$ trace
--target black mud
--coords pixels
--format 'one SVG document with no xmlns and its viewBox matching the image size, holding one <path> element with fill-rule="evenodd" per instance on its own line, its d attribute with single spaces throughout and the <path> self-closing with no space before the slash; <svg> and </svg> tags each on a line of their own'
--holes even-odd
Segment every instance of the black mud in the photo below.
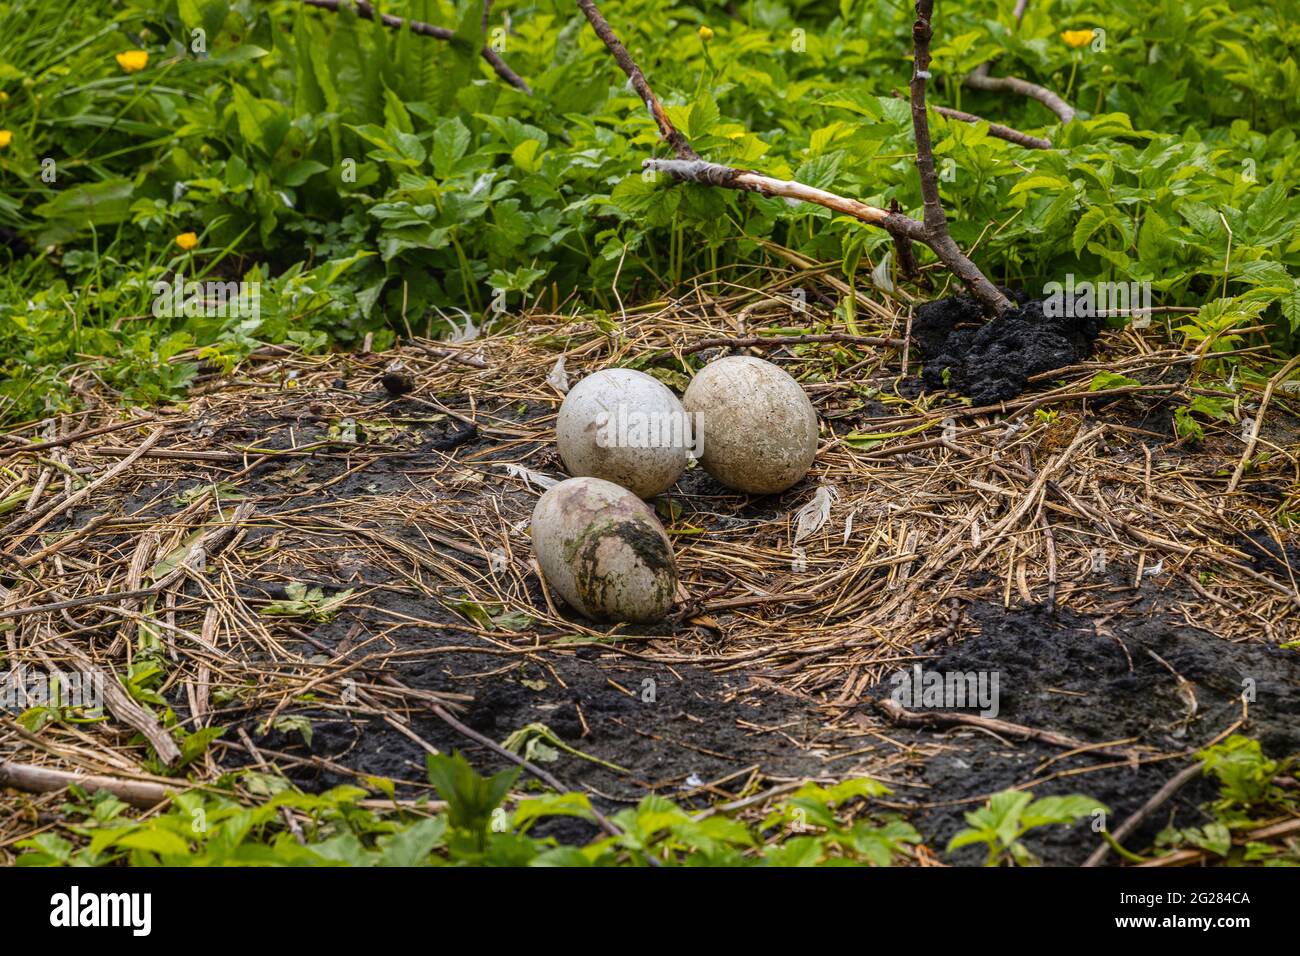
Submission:
<svg viewBox="0 0 1300 956">
<path fill-rule="evenodd" d="M 1277 759 L 1300 751 L 1300 653 L 1260 644 L 1232 643 L 1186 623 L 1158 601 L 1145 601 L 1104 623 L 1068 610 L 1038 606 L 1007 610 L 999 606 L 973 605 L 966 618 L 980 630 L 925 664 L 927 671 L 999 673 L 999 719 L 1065 734 L 1093 743 L 1132 738 L 1163 753 L 1178 753 L 1207 744 L 1242 717 L 1241 695 L 1246 687 L 1254 689 L 1249 725 L 1237 731 L 1259 740 L 1266 754 Z M 1134 812 L 1187 760 L 1175 760 L 1091 770 L 1114 759 L 1087 755 L 1055 760 L 1064 751 L 1044 744 L 1000 740 L 979 730 L 916 731 L 914 739 L 949 742 L 953 749 L 927 760 L 914 781 L 924 785 L 928 804 L 912 821 L 941 853 L 952 835 L 965 826 L 964 813 L 979 807 L 988 794 L 1013 786 L 1026 786 L 1038 796 L 1081 792 L 1108 806 L 1112 829 Z M 1131 849 L 1142 850 L 1171 819 L 1179 826 L 1198 826 L 1210 821 L 1200 807 L 1217 793 L 1211 779 L 1192 783 L 1126 842 Z M 1078 864 L 1097 846 L 1097 839 L 1085 822 L 1072 828 L 1053 827 L 1031 833 L 1025 844 L 1048 863 Z M 965 848 L 954 855 L 955 863 L 979 863 L 980 851 Z M 888 697 L 896 685 L 888 680 L 871 691 L 874 697 Z M 1195 713 L 1177 678 L 1187 681 L 1195 698 Z M 1064 770 L 1089 771 L 1048 780 Z"/>
<path fill-rule="evenodd" d="M 537 656 L 476 651 L 455 631 L 428 626 L 405 629 L 400 636 L 401 651 L 427 650 L 427 656 L 392 661 L 383 671 L 409 687 L 459 696 L 447 709 L 463 724 L 498 743 L 531 724 L 540 724 L 590 759 L 561 751 L 550 761 L 535 753 L 533 757 L 567 786 L 591 794 L 594 804 L 610 811 L 637 802 L 649 792 L 658 792 L 688 805 L 703 805 L 740 789 L 756 765 L 766 774 L 801 776 L 819 773 L 822 761 L 804 751 L 802 738 L 813 739 L 822 726 L 799 702 L 755 686 L 745 674 L 718 674 L 697 667 L 643 662 L 615 650 L 591 645 L 549 650 Z M 425 779 L 425 752 L 421 744 L 372 715 L 342 715 L 337 711 L 303 712 L 313 720 L 310 745 L 293 729 L 256 736 L 258 745 L 305 761 L 281 766 L 294 783 L 313 792 L 369 775 L 388 777 L 409 797 Z M 413 719 L 410 730 L 440 751 L 460 750 L 480 772 L 496 772 L 514 765 L 433 715 Z M 430 621 L 447 614 L 431 600 L 389 593 L 376 602 L 393 611 Z M 312 637 L 337 654 L 358 622 L 341 618 L 316 628 Z M 362 627 L 368 631 L 389 622 L 368 612 Z M 247 754 L 229 749 L 230 765 L 247 765 Z M 253 731 L 257 713 L 234 719 Z M 730 777 L 711 794 L 699 785 Z M 375 679 L 363 671 L 358 680 Z"/>
<path fill-rule="evenodd" d="M 1300 545 L 1277 541 L 1263 529 L 1245 532 L 1236 543 L 1251 558 L 1251 562 L 1256 570 L 1286 579 L 1300 580 Z M 1257 494 L 1271 493 L 1279 498 L 1285 495 L 1266 482 L 1255 482 L 1248 485 L 1248 489 Z"/>
<path fill-rule="evenodd" d="M 1025 390 L 1029 377 L 1079 362 L 1089 356 L 1102 325 L 1099 318 L 1045 316 L 1042 301 L 1023 302 L 986 323 L 979 303 L 963 295 L 920 304 L 913 319 L 912 332 L 927 357 L 922 377 L 929 390 L 953 390 L 970 396 L 976 405 L 992 404 L 1014 398 Z"/>
</svg>

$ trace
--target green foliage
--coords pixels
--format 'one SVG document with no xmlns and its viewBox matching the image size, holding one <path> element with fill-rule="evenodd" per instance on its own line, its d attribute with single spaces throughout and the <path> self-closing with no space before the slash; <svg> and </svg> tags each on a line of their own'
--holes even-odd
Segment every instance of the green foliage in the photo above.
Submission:
<svg viewBox="0 0 1300 956">
<path fill-rule="evenodd" d="M 1138 381 L 1120 374 L 1102 371 L 1095 374 L 1089 386 L 1090 391 L 1094 391 L 1129 388 L 1140 385 Z"/>
<path fill-rule="evenodd" d="M 267 615 L 293 617 L 317 622 L 330 620 L 354 593 L 354 589 L 348 589 L 326 596 L 321 587 L 310 587 L 298 582 L 293 582 L 285 586 L 287 598 L 280 600 L 272 601 L 262 608 L 262 613 Z"/>
<path fill-rule="evenodd" d="M 1174 413 L 1175 430 L 1177 437 L 1197 441 L 1204 440 L 1204 429 L 1193 415 L 1198 415 L 1206 419 L 1231 423 L 1236 421 L 1232 408 L 1234 404 L 1228 399 L 1209 396 L 1196 396 L 1185 406 L 1177 408 Z"/>
<path fill-rule="evenodd" d="M 1070 825 L 1097 812 L 1106 813 L 1108 809 L 1093 799 L 1083 795 L 1052 796 L 1034 800 L 1032 792 L 1007 790 L 993 796 L 986 807 L 964 814 L 969 827 L 955 834 L 948 844 L 948 852 L 970 845 L 984 844 L 987 848 L 986 866 L 998 866 L 1004 863 L 1023 866 L 1037 864 L 1036 857 L 1019 841 L 1029 830 L 1048 825 Z"/>
<path fill-rule="evenodd" d="M 478 0 L 393 0 L 385 11 L 449 26 L 457 38 L 447 43 L 295 3 L 212 0 L 0 0 L 0 126 L 14 137 L 0 153 L 0 224 L 18 229 L 35 251 L 0 276 L 0 416 L 17 419 L 67 407 L 69 375 L 92 368 L 129 403 L 178 400 L 204 365 L 226 371 L 262 342 L 350 346 L 367 332 L 449 334 L 543 299 L 550 305 L 576 291 L 580 308 L 611 311 L 615 275 L 625 297 L 764 257 L 759 240 L 774 240 L 812 258 L 845 262 L 847 278 L 888 282 L 888 236 L 823 208 L 642 178 L 640 161 L 665 149 L 623 76 L 572 4 L 494 4 L 493 21 L 512 16 L 504 54 L 535 95 L 504 85 L 474 52 L 483 41 Z M 1246 325 L 1268 324 L 1274 343 L 1290 349 L 1300 324 L 1296 126 L 1300 81 L 1293 53 L 1300 29 L 1262 0 L 1164 0 L 1149 7 L 1070 0 L 1032 5 L 1018 29 L 1005 2 L 966 0 L 944 6 L 937 21 L 932 98 L 1053 139 L 1056 150 L 1029 150 L 989 136 L 987 127 L 932 117 L 935 152 L 954 235 L 998 281 L 1036 292 L 1069 274 L 1101 281 L 1150 282 L 1158 302 L 1201 308 L 1175 330 L 1190 345 L 1229 351 Z M 679 125 L 705 158 L 800 180 L 874 203 L 920 209 L 907 104 L 890 95 L 907 82 L 911 5 L 762 2 L 727 17 L 712 6 L 627 0 L 614 24 Z M 260 315 L 155 317 L 153 286 L 175 275 L 261 284 Z M 964 90 L 957 77 L 994 54 L 998 70 L 1059 88 L 1081 111 L 1065 128 L 1033 100 Z M 114 55 L 139 45 L 151 55 L 146 69 L 125 74 Z M 1101 29 L 1087 48 L 1068 48 L 1062 29 Z M 173 240 L 196 232 L 199 248 L 183 252 Z"/>
<path fill-rule="evenodd" d="M 429 779 L 445 806 L 421 800 L 383 813 L 362 805 L 367 790 L 344 785 L 319 794 L 302 794 L 274 774 L 248 769 L 222 779 L 216 787 L 174 792 L 168 809 L 134 818 L 127 805 L 104 790 L 92 795 L 73 785 L 59 831 L 47 831 L 19 843 L 19 865 L 332 866 L 638 866 L 657 865 L 730 866 L 895 865 L 906 861 L 921 838 L 911 825 L 872 806 L 891 791 L 870 778 L 850 778 L 830 787 L 806 783 L 756 823 L 715 810 L 693 814 L 661 796 L 650 795 L 609 819 L 617 834 L 602 833 L 585 844 L 565 844 L 534 832 L 547 821 L 565 817 L 598 823 L 586 794 L 573 792 L 526 797 L 511 793 L 520 779 L 518 767 L 483 777 L 458 753 L 427 757 Z M 1279 866 L 1300 863 L 1292 849 L 1259 843 L 1233 848 L 1234 833 L 1297 811 L 1295 795 L 1277 783 L 1290 766 L 1263 758 L 1258 742 L 1235 736 L 1198 755 L 1222 788 L 1210 824 L 1180 831 L 1167 829 L 1158 840 L 1161 847 L 1194 846 Z M 1027 832 L 1045 826 L 1068 826 L 1107 808 L 1083 794 L 1034 798 L 1032 793 L 1008 790 L 993 796 L 986 807 L 965 814 L 969 827 L 952 837 L 948 852 L 979 843 L 987 847 L 986 865 L 1034 865 L 1037 861 L 1020 841 Z M 183 749 L 188 761 L 222 733 L 216 729 L 191 735 Z M 394 800 L 393 782 L 380 778 L 362 778 L 363 784 Z M 251 807 L 234 798 L 234 786 L 261 799 Z"/>
<path fill-rule="evenodd" d="M 1264 757 L 1259 742 L 1234 734 L 1226 740 L 1198 755 L 1203 760 L 1206 772 L 1216 776 L 1221 789 L 1218 807 L 1225 809 L 1249 807 L 1268 800 L 1274 793 L 1274 779 L 1280 771 L 1279 763 Z"/>
<path fill-rule="evenodd" d="M 1300 849 L 1293 840 L 1287 845 L 1248 841 L 1241 846 L 1233 844 L 1240 834 L 1282 817 L 1293 817 L 1300 812 L 1300 801 L 1293 790 L 1282 786 L 1281 781 L 1291 769 L 1295 760 L 1275 761 L 1264 756 L 1259 742 L 1239 735 L 1234 735 L 1198 754 L 1206 774 L 1214 777 L 1219 785 L 1219 797 L 1202 808 L 1210 819 L 1202 825 L 1179 828 L 1171 824 L 1158 835 L 1155 846 L 1160 850 L 1194 847 L 1234 863 L 1259 862 L 1271 866 L 1300 866 Z"/>
<path fill-rule="evenodd" d="M 458 850 L 468 855 L 484 855 L 487 849 L 489 832 L 494 814 L 519 776 L 519 768 L 503 771 L 489 778 L 477 774 L 458 752 L 451 755 L 427 755 L 428 778 L 448 805 L 447 820 Z"/>
<path fill-rule="evenodd" d="M 611 818 L 618 832 L 578 847 L 531 835 L 536 826 L 553 817 L 597 821 L 586 794 L 564 793 L 516 800 L 513 814 L 502 806 L 519 777 L 517 768 L 484 778 L 457 753 L 428 756 L 428 777 L 446 804 L 445 810 L 423 801 L 411 811 L 380 814 L 359 805 L 367 791 L 346 785 L 318 795 L 297 793 L 282 778 L 248 770 L 226 780 L 267 798 L 250 808 L 217 789 L 176 792 L 167 811 L 132 820 L 128 806 L 105 791 L 89 795 L 75 785 L 63 809 L 65 836 L 50 831 L 19 843 L 22 866 L 191 865 L 415 866 L 424 865 L 647 866 L 652 858 L 661 865 L 766 866 L 812 865 L 817 863 L 888 865 L 901 859 L 919 837 L 909 825 L 892 817 L 878 822 L 858 807 L 856 820 L 842 819 L 848 806 L 889 792 L 871 779 L 851 779 L 828 789 L 809 783 L 756 828 L 723 813 L 693 816 L 663 797 L 651 796 Z M 368 777 L 364 782 L 393 799 L 392 782 Z M 293 815 L 297 831 L 287 825 L 286 815 Z"/>
</svg>

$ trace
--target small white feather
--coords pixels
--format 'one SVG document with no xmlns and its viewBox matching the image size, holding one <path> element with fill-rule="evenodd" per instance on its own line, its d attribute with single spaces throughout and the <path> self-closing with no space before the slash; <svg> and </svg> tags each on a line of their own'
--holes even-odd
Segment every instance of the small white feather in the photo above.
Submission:
<svg viewBox="0 0 1300 956">
<path fill-rule="evenodd" d="M 502 468 L 512 477 L 520 479 L 531 491 L 539 488 L 544 491 L 558 484 L 558 480 L 514 463 L 498 463 L 497 467 Z"/>
<path fill-rule="evenodd" d="M 820 530 L 829 518 L 833 501 L 839 498 L 838 493 L 833 487 L 823 484 L 818 487 L 811 500 L 796 513 L 796 527 L 794 539 L 795 544 Z"/>
<path fill-rule="evenodd" d="M 569 391 L 570 386 L 565 365 L 565 356 L 561 355 L 546 377 L 546 381 L 560 393 L 565 395 Z"/>
</svg>

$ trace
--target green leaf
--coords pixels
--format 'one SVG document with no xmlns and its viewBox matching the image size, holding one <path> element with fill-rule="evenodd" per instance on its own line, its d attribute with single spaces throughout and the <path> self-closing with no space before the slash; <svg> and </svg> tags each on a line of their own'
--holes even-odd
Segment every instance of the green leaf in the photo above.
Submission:
<svg viewBox="0 0 1300 956">
<path fill-rule="evenodd" d="M 1136 380 L 1117 373 L 1101 371 L 1095 374 L 1089 386 L 1089 391 L 1097 391 L 1133 387 L 1142 384 Z"/>
<path fill-rule="evenodd" d="M 1232 845 L 1231 833 L 1227 826 L 1220 822 L 1213 822 L 1202 828 L 1194 828 L 1184 831 L 1184 835 L 1192 844 L 1221 856 L 1227 856 Z"/>
<path fill-rule="evenodd" d="M 48 222 L 38 241 L 43 244 L 65 241 L 93 226 L 113 225 L 129 220 L 135 190 L 130 180 L 118 178 L 76 186 L 60 191 L 53 200 L 36 206 L 34 212 Z"/>
<path fill-rule="evenodd" d="M 1279 301 L 1281 312 L 1288 324 L 1290 333 L 1294 333 L 1300 330 L 1300 283 L 1296 283 Z"/>
<path fill-rule="evenodd" d="M 525 830 L 538 820 L 553 816 L 574 817 L 591 820 L 595 819 L 591 809 L 589 799 L 586 794 L 572 792 L 519 801 L 512 818 L 512 826 L 517 829 Z"/>
<path fill-rule="evenodd" d="M 698 139 L 712 132 L 714 128 L 719 122 L 721 118 L 719 108 L 711 95 L 705 93 L 692 104 L 688 115 L 686 135 L 688 139 Z"/>
<path fill-rule="evenodd" d="M 1253 260 L 1255 261 L 1235 263 L 1231 270 L 1232 277 L 1256 285 L 1270 285 L 1293 289 L 1294 281 L 1285 266 L 1278 262 L 1266 260 Z"/>
<path fill-rule="evenodd" d="M 1112 214 L 1110 210 L 1094 206 L 1086 210 L 1077 223 L 1072 238 L 1072 247 L 1075 255 L 1079 256 L 1092 236 L 1110 221 Z"/>
<path fill-rule="evenodd" d="M 229 11 L 229 4 L 223 0 L 178 0 L 177 11 L 187 30 L 202 28 L 207 35 L 209 47 L 224 23 Z"/>
<path fill-rule="evenodd" d="M 872 120 L 879 120 L 883 118 L 883 114 L 878 96 L 864 89 L 851 89 L 847 90 L 839 90 L 821 97 L 818 101 L 819 105 L 845 109 Z"/>
<path fill-rule="evenodd" d="M 1109 812 L 1107 807 L 1094 799 L 1081 795 L 1073 795 L 1052 796 L 1041 798 L 1028 805 L 1021 815 L 1020 823 L 1024 829 L 1053 824 L 1071 824 L 1098 811 L 1105 813 Z"/>
<path fill-rule="evenodd" d="M 436 176 L 440 179 L 447 179 L 453 174 L 456 164 L 467 152 L 471 139 L 470 131 L 458 117 L 450 117 L 440 121 L 435 130 L 430 158 Z"/>
<path fill-rule="evenodd" d="M 278 150 L 288 131 L 290 120 L 287 112 L 282 105 L 274 101 L 256 98 L 237 82 L 231 85 L 233 109 L 235 113 L 241 138 L 254 146 L 269 158 Z"/>
<path fill-rule="evenodd" d="M 814 867 L 824 855 L 824 848 L 821 840 L 811 837 L 794 837 L 779 845 L 766 848 L 764 852 L 764 864 L 773 867 Z"/>
<path fill-rule="evenodd" d="M 433 850 L 443 844 L 448 825 L 446 817 L 438 816 L 420 821 L 396 833 L 379 839 L 378 844 L 382 852 L 379 861 L 379 866 L 392 867 L 413 867 L 425 863 Z"/>
<path fill-rule="evenodd" d="M 541 160 L 538 155 L 542 148 L 542 143 L 535 139 L 528 139 L 516 146 L 511 153 L 511 162 L 527 173 L 534 173 L 539 171 L 541 167 Z"/>
<path fill-rule="evenodd" d="M 488 778 L 479 775 L 457 751 L 448 756 L 444 754 L 426 754 L 427 773 L 430 781 L 449 806 L 449 820 L 452 826 L 481 834 L 485 833 L 492 811 L 498 807 L 517 779 L 521 771 L 518 767 L 511 768 Z"/>
<path fill-rule="evenodd" d="M 113 845 L 123 848 L 148 851 L 163 856 L 183 856 L 190 852 L 189 844 L 174 833 L 156 826 L 131 830 L 113 840 Z"/>
</svg>

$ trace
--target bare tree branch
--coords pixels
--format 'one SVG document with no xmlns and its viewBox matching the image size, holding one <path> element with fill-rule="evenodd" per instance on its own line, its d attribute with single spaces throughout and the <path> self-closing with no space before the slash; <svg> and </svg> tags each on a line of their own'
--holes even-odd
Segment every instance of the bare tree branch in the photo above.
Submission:
<svg viewBox="0 0 1300 956">
<path fill-rule="evenodd" d="M 1042 103 L 1056 115 L 1063 124 L 1071 122 L 1076 114 L 1076 110 L 1060 96 L 1046 87 L 1012 76 L 995 77 L 988 75 L 988 64 L 965 76 L 964 84 L 973 89 L 996 92 L 1014 92 L 1037 100 Z"/>
<path fill-rule="evenodd" d="M 964 78 L 964 85 L 974 89 L 998 92 L 1008 91 L 1018 93 L 1038 100 L 1046 106 L 1065 124 L 1070 122 L 1076 114 L 1074 108 L 1060 96 L 1045 87 L 1014 77 L 990 77 L 991 61 L 982 64 Z M 1013 12 L 1016 27 L 1019 28 L 1028 6 L 1028 0 L 1016 0 Z"/>
<path fill-rule="evenodd" d="M 947 118 L 969 123 L 987 123 L 989 135 L 1032 149 L 1052 149 L 1052 144 L 1049 139 L 1030 135 L 1001 124 L 995 123 L 973 114 L 947 107 L 934 105 L 930 107 L 937 113 Z"/>
<path fill-rule="evenodd" d="M 1031 149 L 1052 149 L 1052 143 L 1047 139 L 1030 135 L 1005 125 L 991 122 L 980 116 L 952 108 L 931 104 L 929 108 L 946 118 L 974 124 L 986 123 L 990 135 Z M 896 98 L 901 98 L 901 94 L 896 89 L 891 93 Z"/>
<path fill-rule="evenodd" d="M 657 125 L 662 139 L 673 149 L 676 159 L 647 159 L 642 166 L 664 172 L 679 180 L 758 193 L 767 196 L 817 204 L 889 231 L 894 237 L 924 242 L 956 277 L 991 311 L 999 314 L 1011 304 L 965 255 L 950 237 L 941 207 L 936 218 L 927 199 L 926 223 L 919 222 L 899 213 L 843 197 L 818 188 L 700 159 L 684 135 L 673 125 L 642 72 L 594 4 L 594 0 L 577 0 L 578 5 L 627 77 Z M 920 118 L 918 125 L 914 103 L 914 128 L 918 137 L 917 165 L 922 177 L 923 196 L 927 188 L 923 160 L 928 163 L 934 204 L 938 197 L 924 104 L 924 85 L 922 80 Z M 925 19 L 924 57 L 928 65 L 928 13 Z"/>
<path fill-rule="evenodd" d="M 702 184 L 755 192 L 770 197 L 776 197 L 812 203 L 849 215 L 866 223 L 884 228 L 893 233 L 926 241 L 922 224 L 905 216 L 794 181 L 784 180 L 699 159 L 646 159 L 642 167 L 667 173 L 680 180 Z"/>
<path fill-rule="evenodd" d="M 629 79 L 633 88 L 646 106 L 659 129 L 662 138 L 672 148 L 675 155 L 682 160 L 698 160 L 699 158 L 683 134 L 674 127 L 641 71 L 592 0 L 577 0 L 579 7 Z"/>
<path fill-rule="evenodd" d="M 531 95 L 531 90 L 527 83 L 513 71 L 497 53 L 485 45 L 479 52 L 482 57 L 503 80 L 524 93 Z M 410 20 L 409 25 L 412 33 L 448 41 L 455 39 L 455 31 L 420 21 Z M 366 0 L 351 0 L 351 4 L 360 18 L 373 21 L 377 17 L 372 5 Z M 350 0 L 303 0 L 306 5 L 337 12 L 342 4 Z M 379 20 L 385 26 L 398 30 L 409 23 L 405 19 L 388 14 L 378 14 Z M 487 8 L 485 4 L 483 21 L 486 28 Z"/>
<path fill-rule="evenodd" d="M 924 240 L 948 267 L 988 309 L 999 314 L 1010 307 L 1010 302 L 964 254 L 951 238 L 939 195 L 938 178 L 934 163 L 926 110 L 926 82 L 929 78 L 931 23 L 933 0 L 915 0 L 916 17 L 913 27 L 914 53 L 913 72 L 910 86 L 911 108 L 916 149 L 916 162 L 923 200 Z"/>
</svg>

